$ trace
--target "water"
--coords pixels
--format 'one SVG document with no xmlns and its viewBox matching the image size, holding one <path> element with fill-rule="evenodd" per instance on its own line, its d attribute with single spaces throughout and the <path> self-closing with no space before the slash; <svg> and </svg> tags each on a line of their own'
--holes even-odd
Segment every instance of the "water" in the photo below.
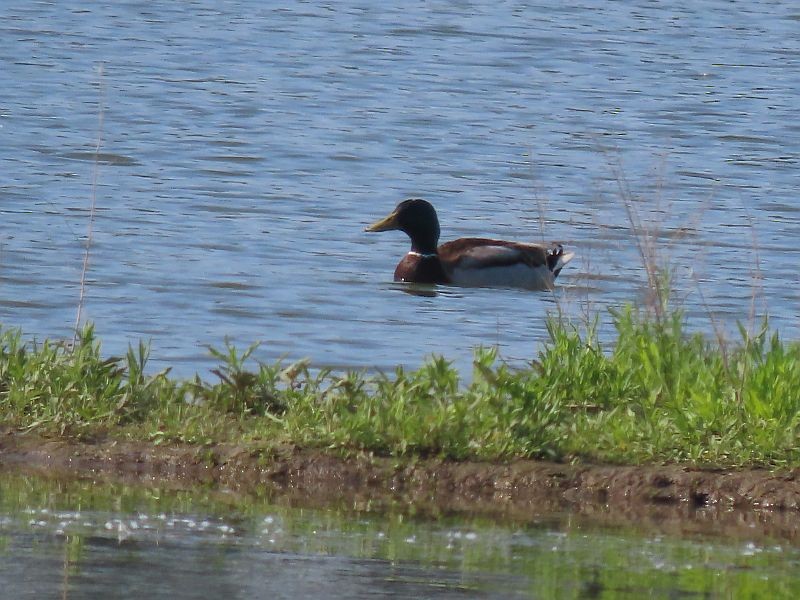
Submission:
<svg viewBox="0 0 800 600">
<path fill-rule="evenodd" d="M 0 6 L 0 321 L 36 338 L 72 336 L 93 186 L 97 201 L 84 317 L 94 321 L 107 353 L 119 353 L 141 338 L 152 340 L 155 367 L 173 365 L 182 376 L 210 366 L 206 345 L 263 343 L 256 356 L 262 360 L 309 358 L 319 366 L 389 369 L 399 363 L 415 366 L 429 353 L 443 353 L 465 367 L 475 345 L 498 345 L 509 360 L 531 358 L 545 336 L 544 315 L 556 308 L 553 295 L 509 290 L 445 290 L 434 298 L 406 294 L 390 281 L 394 266 L 409 245 L 402 234 L 363 234 L 362 229 L 407 196 L 425 196 L 439 208 L 444 240 L 467 235 L 561 240 L 578 254 L 562 275 L 557 299 L 573 314 L 642 299 L 644 276 L 618 183 L 640 202 L 637 209 L 679 268 L 679 286 L 694 325 L 710 332 L 709 311 L 724 326 L 749 317 L 752 297 L 787 337 L 798 337 L 800 130 L 796 115 L 800 76 L 800 10 L 791 3 L 672 2 L 580 3 L 568 7 L 518 2 L 274 3 L 251 0 L 175 2 L 9 2 Z M 94 151 L 99 134 L 102 143 L 95 173 Z"/>
<path fill-rule="evenodd" d="M 341 598 L 392 597 L 456 598 L 725 597 L 796 597 L 800 590 L 800 551 L 792 540 L 766 537 L 759 533 L 721 540 L 708 534 L 677 537 L 653 530 L 613 529 L 570 515 L 533 515 L 527 520 L 506 521 L 474 516 L 417 516 L 401 508 L 374 510 L 352 507 L 302 508 L 280 497 L 238 495 L 203 489 L 185 491 L 84 481 L 62 481 L 2 473 L 0 477 L 0 598 L 254 598 Z M 705 526 L 712 533 L 716 528 L 712 521 Z"/>
</svg>

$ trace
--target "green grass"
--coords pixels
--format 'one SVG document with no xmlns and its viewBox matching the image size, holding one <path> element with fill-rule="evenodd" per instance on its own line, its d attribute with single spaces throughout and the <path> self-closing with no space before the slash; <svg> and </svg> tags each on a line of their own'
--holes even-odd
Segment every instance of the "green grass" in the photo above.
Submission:
<svg viewBox="0 0 800 600">
<path fill-rule="evenodd" d="M 215 381 L 172 379 L 167 371 L 146 375 L 147 347 L 141 343 L 124 357 L 104 358 L 91 326 L 83 329 L 76 345 L 24 343 L 18 330 L 0 330 L 0 416 L 5 424 L 50 435 L 100 436 L 198 444 L 235 442 L 266 450 L 285 443 L 343 452 L 364 451 L 390 456 L 434 456 L 455 459 L 507 459 L 516 457 L 631 464 L 673 462 L 719 466 L 800 466 L 800 344 L 784 342 L 765 325 L 754 335 L 742 329 L 739 343 L 713 342 L 699 334 L 687 332 L 683 313 L 669 310 L 656 317 L 629 307 L 612 314 L 617 338 L 605 348 L 599 341 L 594 324 L 577 326 L 553 318 L 549 321 L 550 340 L 528 368 L 512 368 L 498 359 L 495 349 L 476 350 L 472 375 L 465 380 L 444 358 L 432 358 L 415 372 L 397 368 L 393 374 L 373 376 L 358 372 L 338 373 L 311 370 L 305 361 L 287 365 L 258 363 L 251 358 L 255 345 L 241 352 L 232 346 L 212 351 L 221 364 L 214 372 Z"/>
</svg>

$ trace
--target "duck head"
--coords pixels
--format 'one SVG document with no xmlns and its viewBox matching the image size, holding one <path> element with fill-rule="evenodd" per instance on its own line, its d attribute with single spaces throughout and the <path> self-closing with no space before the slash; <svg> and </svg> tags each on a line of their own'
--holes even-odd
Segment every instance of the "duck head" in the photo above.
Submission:
<svg viewBox="0 0 800 600">
<path fill-rule="evenodd" d="M 408 235 L 412 243 L 412 251 L 423 253 L 436 253 L 440 232 L 440 228 L 436 211 L 430 203 L 422 199 L 408 199 L 398 204 L 392 213 L 366 228 L 366 232 L 378 232 L 394 230 L 400 230 Z"/>
</svg>

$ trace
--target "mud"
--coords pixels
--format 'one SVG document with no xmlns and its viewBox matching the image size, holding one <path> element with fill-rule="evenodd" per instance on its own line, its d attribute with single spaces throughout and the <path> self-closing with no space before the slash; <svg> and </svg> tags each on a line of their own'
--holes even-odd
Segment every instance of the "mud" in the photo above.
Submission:
<svg viewBox="0 0 800 600">
<path fill-rule="evenodd" d="M 678 533 L 703 533 L 800 539 L 800 470 L 773 472 L 762 470 L 714 470 L 677 466 L 620 466 L 570 465 L 524 460 L 502 464 L 494 463 L 380 458 L 366 455 L 342 458 L 316 451 L 285 447 L 266 454 L 243 446 L 221 445 L 212 447 L 160 446 L 146 443 L 94 440 L 47 439 L 10 430 L 0 430 L 0 468 L 37 472 L 55 476 L 87 477 L 181 487 L 208 485 L 226 489 L 226 493 L 274 492 L 285 502 L 312 505 L 342 504 L 358 509 L 401 505 L 419 514 L 484 513 L 532 522 L 547 515 L 568 513 L 618 525 L 629 524 Z"/>
</svg>

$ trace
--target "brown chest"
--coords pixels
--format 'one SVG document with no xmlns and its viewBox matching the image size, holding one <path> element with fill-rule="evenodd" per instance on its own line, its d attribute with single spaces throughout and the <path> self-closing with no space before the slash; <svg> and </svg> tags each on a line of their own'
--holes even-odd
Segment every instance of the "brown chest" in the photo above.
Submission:
<svg viewBox="0 0 800 600">
<path fill-rule="evenodd" d="M 394 276 L 394 280 L 412 283 L 419 283 L 442 284 L 449 283 L 448 278 L 437 255 L 425 255 L 414 252 L 408 252 L 398 264 L 395 270 Z"/>
</svg>

